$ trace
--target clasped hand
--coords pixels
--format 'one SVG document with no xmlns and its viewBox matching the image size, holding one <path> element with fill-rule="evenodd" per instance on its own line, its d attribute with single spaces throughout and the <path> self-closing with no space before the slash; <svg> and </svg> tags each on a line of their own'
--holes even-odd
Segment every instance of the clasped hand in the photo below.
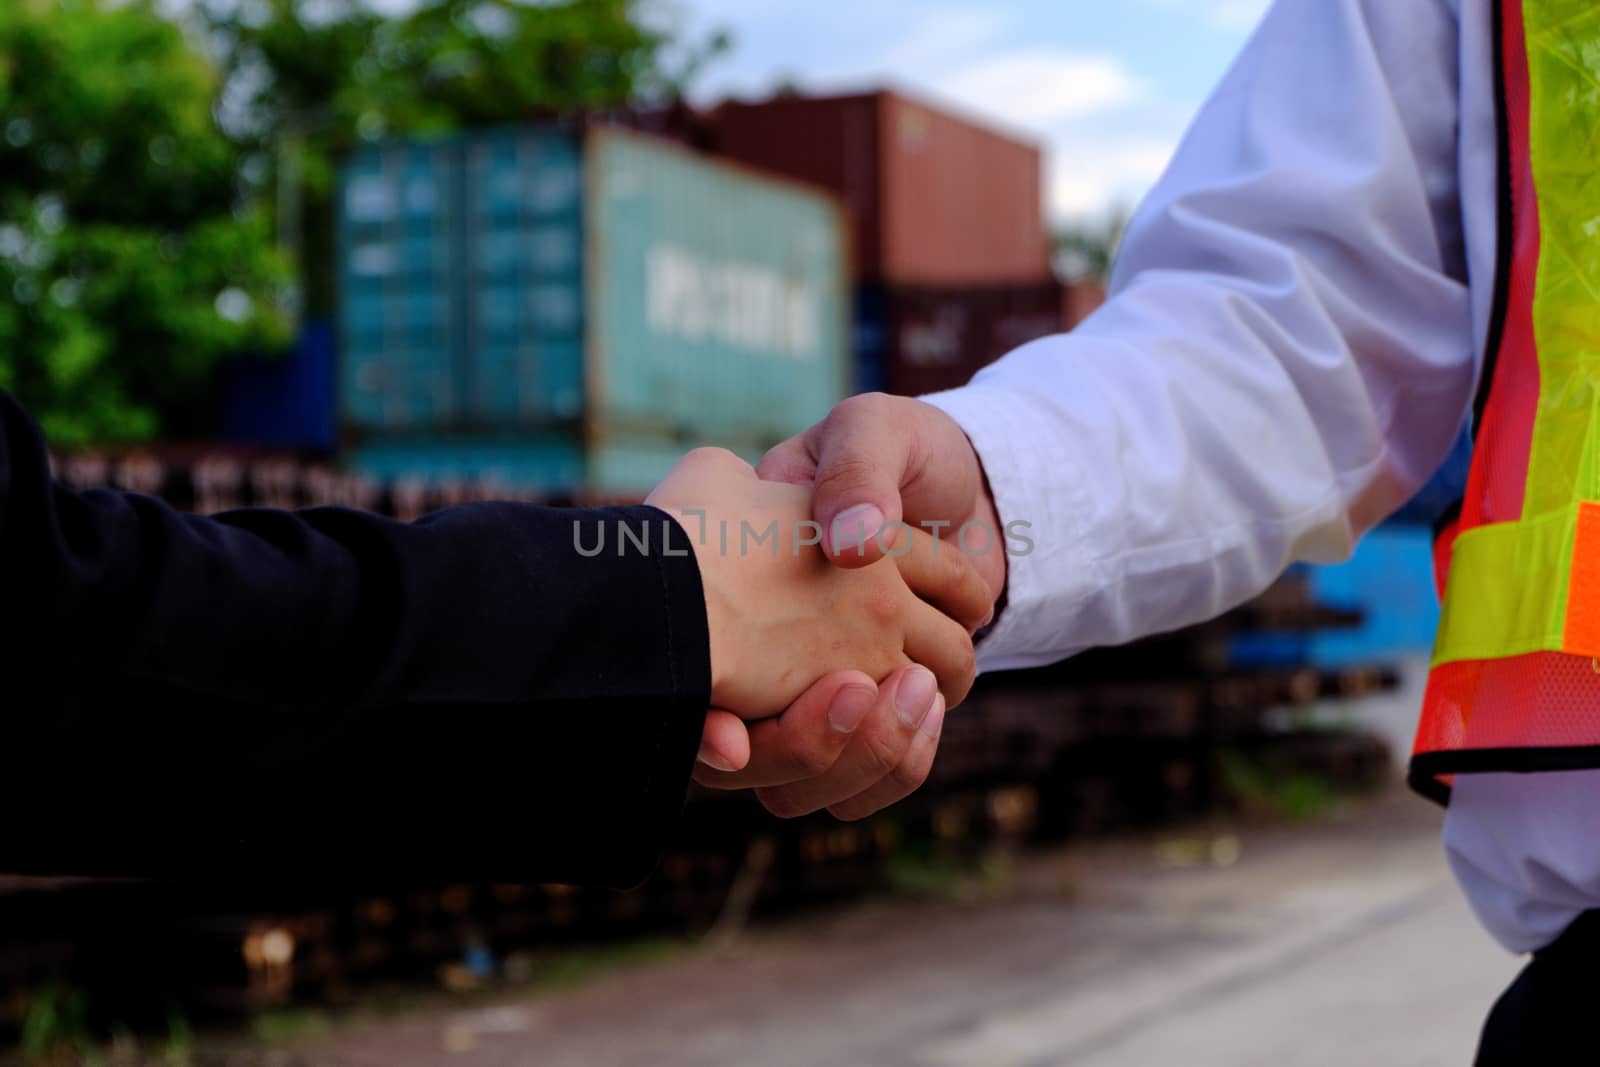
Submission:
<svg viewBox="0 0 1600 1067">
<path fill-rule="evenodd" d="M 809 486 L 760 481 L 752 467 L 722 449 L 700 449 L 684 458 L 646 501 L 676 516 L 693 543 L 705 593 L 711 653 L 713 704 L 696 778 L 720 788 L 755 788 L 770 811 L 789 817 L 826 807 L 841 819 L 866 815 L 918 787 L 931 766 L 945 711 L 963 700 L 976 673 L 971 633 L 991 615 L 993 596 L 972 563 L 956 546 L 904 525 L 890 526 L 879 539 L 880 560 L 848 569 L 831 563 L 820 547 Z"/>
</svg>

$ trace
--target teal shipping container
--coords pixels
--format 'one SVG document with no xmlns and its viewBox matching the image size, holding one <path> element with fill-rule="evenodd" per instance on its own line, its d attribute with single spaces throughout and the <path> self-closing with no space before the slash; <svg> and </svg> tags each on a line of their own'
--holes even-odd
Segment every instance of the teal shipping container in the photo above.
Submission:
<svg viewBox="0 0 1600 1067">
<path fill-rule="evenodd" d="M 613 129 L 528 128 L 489 131 L 439 140 L 378 143 L 355 152 L 340 171 L 340 410 L 354 462 L 375 474 L 398 474 L 399 455 L 425 467 L 424 452 L 437 445 L 439 471 L 494 456 L 532 482 L 573 476 L 574 464 L 553 458 L 541 442 L 560 440 L 578 455 L 578 476 L 586 486 L 626 490 L 664 457 L 700 444 L 719 444 L 752 455 L 813 423 L 848 391 L 848 252 L 841 208 L 827 195 L 711 161 L 654 138 Z M 517 463 L 504 457 L 519 441 L 525 454 Z"/>
<path fill-rule="evenodd" d="M 640 500 L 665 476 L 686 451 L 685 445 L 660 439 L 613 440 L 584 446 L 572 436 L 542 437 L 531 435 L 500 438 L 376 438 L 354 449 L 349 457 L 352 466 L 380 482 L 416 481 L 428 484 L 471 483 L 488 484 L 518 493 L 554 497 L 583 492 Z M 733 449 L 753 464 L 760 459 L 759 452 L 748 447 Z"/>
</svg>

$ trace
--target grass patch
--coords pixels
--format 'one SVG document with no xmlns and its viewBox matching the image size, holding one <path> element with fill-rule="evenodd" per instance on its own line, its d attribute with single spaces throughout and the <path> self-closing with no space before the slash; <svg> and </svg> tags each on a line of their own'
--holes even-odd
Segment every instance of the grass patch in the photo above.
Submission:
<svg viewBox="0 0 1600 1067">
<path fill-rule="evenodd" d="M 1218 753 L 1218 766 L 1223 788 L 1231 799 L 1247 813 L 1260 814 L 1295 822 L 1309 821 L 1327 814 L 1337 798 L 1337 790 L 1327 776 L 1304 770 L 1284 767 L 1269 757 L 1247 755 L 1239 751 L 1228 749 Z"/>
</svg>

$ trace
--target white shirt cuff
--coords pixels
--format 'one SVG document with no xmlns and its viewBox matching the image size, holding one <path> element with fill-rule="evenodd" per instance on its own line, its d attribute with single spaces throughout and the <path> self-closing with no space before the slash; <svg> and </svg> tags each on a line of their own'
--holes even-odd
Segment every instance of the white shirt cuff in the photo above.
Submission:
<svg viewBox="0 0 1600 1067">
<path fill-rule="evenodd" d="M 1099 584 L 1090 553 L 1082 550 L 1081 517 L 1092 514 L 1080 468 L 1082 457 L 1072 454 L 1068 443 L 1060 438 L 1060 421 L 1041 398 L 1022 390 L 980 380 L 964 387 L 919 398 L 951 415 L 970 439 L 984 467 L 1008 546 L 1007 606 L 978 647 L 980 667 L 985 670 L 1019 669 L 1060 661 L 1085 646 L 1070 633 L 1074 610 L 1093 595 Z"/>
</svg>

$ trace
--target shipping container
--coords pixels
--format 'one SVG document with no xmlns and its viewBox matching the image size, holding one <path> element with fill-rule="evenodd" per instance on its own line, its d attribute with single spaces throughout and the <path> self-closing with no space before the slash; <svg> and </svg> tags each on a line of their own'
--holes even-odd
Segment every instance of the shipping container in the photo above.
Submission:
<svg viewBox="0 0 1600 1067">
<path fill-rule="evenodd" d="M 719 155 L 820 186 L 841 198 L 853 218 L 853 280 L 904 285 L 1024 284 L 1049 274 L 1049 242 L 1043 218 L 1043 158 L 1037 146 L 887 90 L 868 94 L 819 98 L 782 95 L 760 103 L 728 102 L 709 115 L 709 145 Z"/>
<path fill-rule="evenodd" d="M 623 437 L 585 442 L 571 435 L 536 438 L 389 437 L 370 440 L 354 449 L 349 456 L 351 466 L 384 485 L 409 484 L 425 487 L 472 484 L 500 494 L 556 499 L 600 496 L 609 500 L 641 500 L 666 475 L 690 447 L 671 440 Z M 733 449 L 751 463 L 759 461 L 760 451 L 748 447 Z"/>
<path fill-rule="evenodd" d="M 461 230 L 462 170 L 454 144 L 394 142 L 360 152 L 352 157 L 341 174 L 338 245 L 340 376 L 341 415 L 358 427 L 413 428 L 456 421 L 462 414 L 460 375 L 454 358 L 465 328 L 463 298 L 468 288 L 458 253 L 464 240 Z"/>
<path fill-rule="evenodd" d="M 220 439 L 227 443 L 272 448 L 327 452 L 336 448 L 334 331 L 330 323 L 305 322 L 295 343 L 288 351 L 274 356 L 247 355 L 229 361 L 222 369 Z"/>
<path fill-rule="evenodd" d="M 964 385 L 979 369 L 1027 342 L 1068 329 L 1069 303 L 1062 283 L 1047 280 L 1025 285 L 952 288 L 863 286 L 857 289 L 855 331 L 858 391 L 876 390 L 914 396 Z"/>
<path fill-rule="evenodd" d="M 1388 522 L 1363 536 L 1348 562 L 1309 567 L 1310 588 L 1319 602 L 1360 611 L 1363 621 L 1359 627 L 1313 635 L 1309 662 L 1318 667 L 1338 667 L 1356 663 L 1391 662 L 1427 656 L 1432 647 L 1440 616 L 1440 605 L 1434 582 L 1431 533 L 1424 527 Z"/>
<path fill-rule="evenodd" d="M 1066 328 L 1073 329 L 1095 312 L 1104 304 L 1106 297 L 1105 285 L 1099 280 L 1092 277 L 1073 281 L 1068 285 L 1066 293 Z"/>
<path fill-rule="evenodd" d="M 341 407 L 362 462 L 380 463 L 388 439 L 493 440 L 509 432 L 554 435 L 581 448 L 612 440 L 660 441 L 664 452 L 707 442 L 760 450 L 820 419 L 847 386 L 846 235 L 838 203 L 812 189 L 710 161 L 655 138 L 609 128 L 496 130 L 429 142 L 378 144 L 354 153 L 341 175 Z"/>
<path fill-rule="evenodd" d="M 588 314 L 587 369 L 591 428 L 633 436 L 672 434 L 686 441 L 771 444 L 806 429 L 843 396 L 847 377 L 847 323 L 844 225 L 838 206 L 826 197 L 668 148 L 648 138 L 606 130 L 589 136 L 587 185 Z"/>
<path fill-rule="evenodd" d="M 1472 430 L 1468 426 L 1460 432 L 1449 454 L 1422 488 L 1388 520 L 1390 524 L 1409 524 L 1431 529 L 1447 517 L 1464 496 L 1473 452 Z"/>
</svg>

